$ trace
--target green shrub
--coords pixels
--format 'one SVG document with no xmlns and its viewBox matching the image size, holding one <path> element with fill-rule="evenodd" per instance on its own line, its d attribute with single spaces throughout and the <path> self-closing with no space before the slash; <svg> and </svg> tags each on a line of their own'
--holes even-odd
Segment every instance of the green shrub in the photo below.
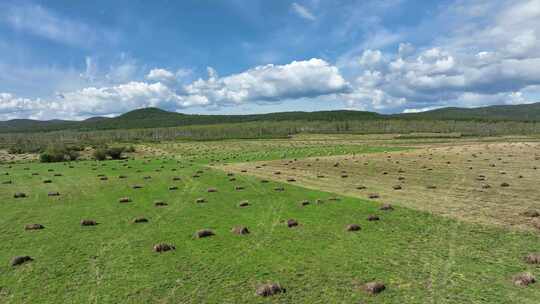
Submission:
<svg viewBox="0 0 540 304">
<path fill-rule="evenodd" d="M 48 148 L 40 154 L 40 161 L 45 163 L 54 162 L 71 161 L 79 159 L 79 153 L 66 147 L 52 147 Z"/>
<path fill-rule="evenodd" d="M 126 147 L 112 147 L 107 149 L 107 155 L 111 157 L 111 158 L 115 160 L 123 158 L 122 157 L 122 153 L 124 152 L 125 148 Z"/>
<path fill-rule="evenodd" d="M 102 148 L 98 148 L 93 152 L 93 156 L 96 160 L 101 161 L 105 160 L 107 157 L 107 153 L 106 149 Z"/>
</svg>

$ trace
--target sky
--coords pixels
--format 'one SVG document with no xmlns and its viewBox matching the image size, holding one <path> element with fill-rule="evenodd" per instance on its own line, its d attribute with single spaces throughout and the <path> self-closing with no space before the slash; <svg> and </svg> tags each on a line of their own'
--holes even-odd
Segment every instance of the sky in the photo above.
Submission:
<svg viewBox="0 0 540 304">
<path fill-rule="evenodd" d="M 183 113 L 236 114 L 344 109 L 375 111 L 381 113 L 418 112 L 447 106 L 472 107 L 500 104 L 520 104 L 540 101 L 540 0 L 294 0 L 220 0 L 146 1 L 128 0 L 61 1 L 3 0 L 0 4 L 0 120 L 20 118 L 43 119 L 84 119 L 95 116 L 114 116 L 137 108 L 154 107 Z"/>
</svg>

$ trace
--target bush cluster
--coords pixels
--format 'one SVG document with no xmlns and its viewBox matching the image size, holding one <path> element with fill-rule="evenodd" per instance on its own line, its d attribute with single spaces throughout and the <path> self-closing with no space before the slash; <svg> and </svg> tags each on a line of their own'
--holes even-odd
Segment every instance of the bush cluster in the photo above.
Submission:
<svg viewBox="0 0 540 304">
<path fill-rule="evenodd" d="M 73 161 L 78 159 L 80 155 L 77 148 L 61 146 L 51 146 L 44 151 L 40 153 L 40 162 L 48 163 L 52 162 Z"/>
<path fill-rule="evenodd" d="M 94 152 L 93 155 L 95 159 L 100 161 L 105 160 L 109 157 L 110 158 L 114 160 L 121 159 L 123 155 L 124 152 L 134 152 L 135 150 L 133 146 L 127 147 L 122 146 L 120 147 L 97 147 Z"/>
</svg>

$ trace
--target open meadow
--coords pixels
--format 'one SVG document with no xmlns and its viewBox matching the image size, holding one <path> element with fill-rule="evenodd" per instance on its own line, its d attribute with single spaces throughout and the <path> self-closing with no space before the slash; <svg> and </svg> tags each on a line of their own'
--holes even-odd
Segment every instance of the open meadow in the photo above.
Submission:
<svg viewBox="0 0 540 304">
<path fill-rule="evenodd" d="M 120 160 L 37 163 L 32 155 L 8 163 L 6 157 L 0 168 L 0 303 L 538 303 L 540 288 L 538 283 L 530 284 L 528 275 L 540 277 L 540 207 L 537 183 L 540 173 L 540 144 L 533 137 L 466 138 L 456 137 L 373 135 L 300 135 L 288 139 L 193 142 L 168 142 L 135 145 L 135 151 Z M 10 264 L 15 256 L 30 256 L 15 267 Z"/>
</svg>

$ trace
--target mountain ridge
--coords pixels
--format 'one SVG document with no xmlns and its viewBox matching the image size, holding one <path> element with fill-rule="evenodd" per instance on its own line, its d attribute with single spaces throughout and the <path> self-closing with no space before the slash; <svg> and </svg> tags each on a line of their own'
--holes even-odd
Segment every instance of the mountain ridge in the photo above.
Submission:
<svg viewBox="0 0 540 304">
<path fill-rule="evenodd" d="M 472 108 L 446 107 L 418 113 L 382 114 L 367 111 L 341 110 L 307 112 L 301 111 L 268 113 L 262 114 L 222 115 L 187 114 L 172 112 L 157 108 L 142 108 L 133 110 L 111 118 L 98 116 L 79 121 L 61 120 L 46 120 L 16 119 L 5 121 L 0 121 L 0 133 L 46 132 L 50 131 L 71 130 L 79 131 L 146 128 L 169 127 L 234 123 L 265 121 L 341 121 L 394 119 L 415 120 L 462 120 L 540 122 L 540 102 L 528 104 L 510 105 L 500 105 Z"/>
</svg>

